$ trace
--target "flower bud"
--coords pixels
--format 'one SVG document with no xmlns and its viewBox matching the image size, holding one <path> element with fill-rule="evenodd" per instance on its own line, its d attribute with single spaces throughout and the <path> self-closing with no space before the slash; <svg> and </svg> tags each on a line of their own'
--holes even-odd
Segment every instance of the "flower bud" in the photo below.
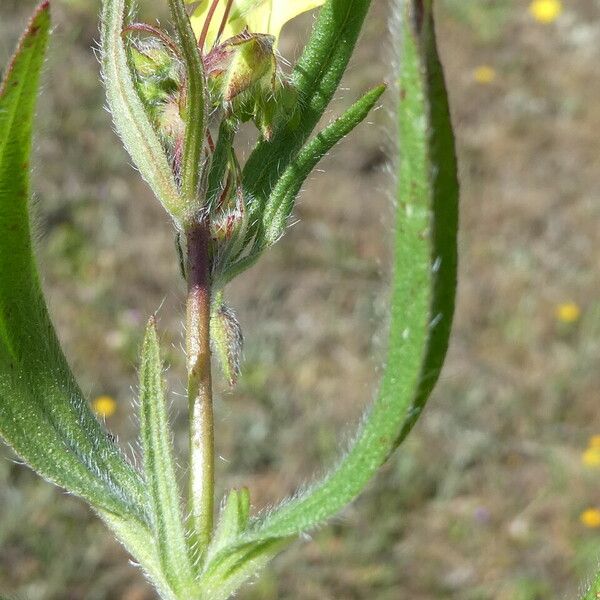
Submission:
<svg viewBox="0 0 600 600">
<path fill-rule="evenodd" d="M 234 51 L 230 67 L 225 75 L 223 89 L 225 101 L 230 102 L 241 93 L 266 80 L 268 86 L 272 87 L 276 76 L 277 64 L 273 48 L 274 38 L 269 35 L 248 35 L 248 39 L 231 40 L 229 41 Z"/>
<path fill-rule="evenodd" d="M 243 336 L 241 327 L 233 310 L 222 302 L 222 298 L 217 298 L 211 317 L 211 336 L 213 348 L 219 360 L 224 375 L 232 387 L 236 384 L 241 371 L 241 367 L 243 344 Z"/>
<path fill-rule="evenodd" d="M 247 225 L 247 212 L 242 189 L 238 187 L 235 192 L 235 203 L 232 198 L 225 202 L 226 206 L 219 211 L 211 220 L 211 234 L 214 242 L 219 246 L 235 244 L 238 239 L 244 237 Z"/>
<path fill-rule="evenodd" d="M 165 107 L 179 91 L 180 85 L 180 76 L 177 62 L 168 49 L 158 41 L 153 40 L 140 42 L 130 48 L 131 63 L 135 76 L 136 87 L 139 95 L 155 126 L 159 127 Z"/>
<path fill-rule="evenodd" d="M 245 32 L 226 41 L 212 50 L 205 58 L 205 66 L 207 74 L 224 102 L 230 103 L 243 93 L 263 84 L 272 89 L 277 75 L 277 62 L 274 51 L 274 38 L 268 35 L 256 34 Z"/>
<path fill-rule="evenodd" d="M 298 98 L 297 89 L 287 81 L 279 82 L 278 80 L 272 93 L 260 94 L 256 96 L 252 118 L 265 140 L 270 141 L 276 128 L 283 122 L 288 122 L 295 117 Z"/>
</svg>

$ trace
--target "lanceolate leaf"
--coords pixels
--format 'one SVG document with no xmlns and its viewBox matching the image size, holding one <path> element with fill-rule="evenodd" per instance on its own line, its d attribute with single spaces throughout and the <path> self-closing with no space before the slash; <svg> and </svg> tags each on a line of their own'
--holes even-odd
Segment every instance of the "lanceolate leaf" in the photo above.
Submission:
<svg viewBox="0 0 600 600">
<path fill-rule="evenodd" d="M 140 565 L 155 587 L 162 600 L 180 600 L 174 591 L 164 572 L 159 553 L 152 531 L 148 527 L 141 525 L 130 519 L 124 519 L 114 514 L 99 510 L 99 515 L 124 546 Z"/>
<path fill-rule="evenodd" d="M 37 10 L 0 87 L 0 434 L 28 464 L 44 477 L 86 499 L 96 507 L 122 517 L 132 516 L 141 522 L 145 520 L 145 496 L 140 476 L 128 463 L 92 414 L 70 371 L 56 338 L 45 304 L 33 256 L 29 220 L 29 189 L 28 178 L 32 125 L 40 71 L 43 63 L 50 24 L 49 7 L 46 1 Z"/>
<path fill-rule="evenodd" d="M 219 282 L 222 286 L 256 261 L 265 249 L 276 242 L 284 233 L 298 194 L 306 179 L 325 155 L 341 140 L 357 127 L 368 115 L 386 89 L 386 85 L 381 85 L 371 90 L 322 131 L 307 143 L 287 166 L 265 204 L 260 221 L 261 234 L 255 241 L 254 247 L 251 252 L 232 265 Z"/>
<path fill-rule="evenodd" d="M 232 551 L 225 551 L 221 557 L 211 562 L 208 567 L 202 575 L 201 582 L 202 598 L 213 600 L 228 600 L 250 578 L 254 576 L 270 562 L 292 540 L 272 537 L 261 541 L 254 541 L 238 546 Z"/>
<path fill-rule="evenodd" d="M 233 553 L 241 551 L 246 543 L 264 544 L 269 540 L 288 537 L 310 529 L 335 514 L 358 495 L 413 425 L 437 378 L 445 355 L 453 313 L 456 282 L 456 244 L 458 205 L 458 186 L 453 138 L 442 70 L 437 54 L 431 6 L 419 0 L 397 2 L 402 22 L 396 39 L 401 39 L 399 86 L 399 122 L 400 152 L 394 274 L 392 286 L 392 310 L 387 364 L 378 398 L 368 413 L 352 447 L 329 476 L 308 491 L 255 521 L 236 544 L 214 559 L 215 566 L 229 562 Z"/>
<path fill-rule="evenodd" d="M 276 131 L 271 141 L 261 141 L 249 158 L 244 169 L 245 191 L 251 199 L 249 220 L 252 225 L 248 234 L 249 239 L 260 234 L 260 216 L 265 203 L 279 178 L 311 134 L 335 94 L 353 51 L 372 0 L 328 0 L 321 9 L 310 39 L 293 73 L 293 82 L 299 93 L 297 112 L 287 125 Z"/>
<path fill-rule="evenodd" d="M 209 549 L 208 560 L 229 544 L 235 541 L 240 534 L 243 533 L 247 525 L 250 513 L 250 495 L 247 487 L 240 490 L 231 490 L 227 496 L 221 509 L 218 523 Z"/>
<path fill-rule="evenodd" d="M 172 447 L 171 434 L 168 423 L 168 417 L 163 386 L 162 366 L 155 322 L 152 318 L 148 325 L 143 345 L 140 375 L 140 425 L 143 454 L 144 470 L 149 491 L 152 522 L 157 553 L 165 576 L 177 594 L 188 595 L 192 586 L 193 575 L 182 518 Z"/>
<path fill-rule="evenodd" d="M 263 219 L 264 238 L 263 242 L 265 246 L 275 243 L 284 232 L 297 195 L 306 179 L 323 157 L 342 139 L 364 120 L 373 108 L 385 90 L 386 86 L 382 85 L 370 91 L 352 106 L 342 115 L 311 140 L 305 146 L 288 166 L 270 196 L 265 208 Z"/>
<path fill-rule="evenodd" d="M 207 100 L 205 79 L 203 65 L 200 53 L 183 0 L 169 0 L 171 14 L 177 31 L 183 58 L 186 64 L 187 96 L 187 108 L 184 147 L 181 167 L 183 176 L 181 186 L 181 191 L 185 205 L 186 219 L 192 219 L 197 217 L 197 211 L 199 207 L 198 186 L 202 174 L 201 159 L 206 131 Z"/>
<path fill-rule="evenodd" d="M 432 276 L 431 321 L 426 355 L 422 363 L 419 388 L 397 441 L 398 446 L 413 427 L 438 380 L 447 352 L 454 314 L 458 265 L 457 232 L 459 225 L 459 183 L 455 143 L 443 70 L 438 53 L 433 16 L 433 0 L 414 0 L 413 23 L 418 40 L 418 46 L 429 117 L 429 158 L 433 215 L 431 220 Z M 399 200 L 409 196 L 414 176 L 410 178 L 412 158 L 408 146 L 402 151 L 403 140 L 410 140 L 414 126 L 410 105 L 401 104 L 400 117 L 400 138 L 402 161 L 399 176 Z M 400 82 L 402 95 L 407 86 L 411 84 L 408 73 L 402 72 Z"/>
</svg>

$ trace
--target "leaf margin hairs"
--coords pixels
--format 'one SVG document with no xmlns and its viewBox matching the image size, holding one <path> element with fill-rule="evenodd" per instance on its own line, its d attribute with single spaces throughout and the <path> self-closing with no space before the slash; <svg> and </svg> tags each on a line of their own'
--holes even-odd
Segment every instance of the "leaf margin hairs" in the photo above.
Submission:
<svg viewBox="0 0 600 600">
<path fill-rule="evenodd" d="M 402 135 L 399 173 L 392 312 L 388 358 L 378 398 L 367 414 L 350 449 L 327 477 L 304 492 L 252 520 L 247 531 L 214 559 L 215 570 L 221 561 L 227 563 L 232 555 L 254 544 L 260 546 L 271 540 L 290 540 L 335 515 L 358 495 L 406 436 L 416 421 L 438 378 L 447 349 L 454 308 L 456 288 L 459 185 L 454 140 L 442 67 L 437 52 L 432 4 L 416 0 L 395 0 L 400 22 L 402 45 L 402 68 L 399 78 L 399 131 Z M 446 320 L 437 333 L 430 333 L 442 324 L 438 315 L 441 307 Z M 446 256 L 448 260 L 440 261 L 439 256 Z"/>
<path fill-rule="evenodd" d="M 29 221 L 29 180 L 28 173 L 32 142 L 33 121 L 40 77 L 50 30 L 50 3 L 46 1 L 39 5 L 16 51 L 0 87 L 0 227 L 0 241 L 0 434 L 22 459 L 46 479 L 87 500 L 98 508 L 145 523 L 145 495 L 140 476 L 108 436 L 92 413 L 75 381 L 62 352 L 47 311 L 34 258 Z"/>
</svg>

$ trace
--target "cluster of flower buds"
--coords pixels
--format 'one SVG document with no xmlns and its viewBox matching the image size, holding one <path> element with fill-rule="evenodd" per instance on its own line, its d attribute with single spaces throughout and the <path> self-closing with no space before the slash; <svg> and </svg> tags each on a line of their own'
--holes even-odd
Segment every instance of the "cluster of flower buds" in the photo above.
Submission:
<svg viewBox="0 0 600 600">
<path fill-rule="evenodd" d="M 205 179 L 202 190 L 201 208 L 208 217 L 212 236 L 213 272 L 215 276 L 244 251 L 248 223 L 246 199 L 243 192 L 241 169 L 232 144 L 239 123 L 253 121 L 263 139 L 270 140 L 276 127 L 293 118 L 298 95 L 283 70 L 276 51 L 277 36 L 281 27 L 274 34 L 250 31 L 247 20 L 237 34 L 230 23 L 235 20 L 236 3 L 231 0 L 213 0 L 201 4 L 192 21 L 195 26 L 203 67 L 206 86 L 208 115 L 205 150 Z M 137 91 L 170 159 L 175 180 L 180 182 L 187 113 L 186 70 L 179 46 L 166 31 L 147 24 L 137 23 L 127 27 L 123 32 L 129 42 L 130 61 Z"/>
<path fill-rule="evenodd" d="M 244 8 L 244 0 L 205 0 L 196 7 L 191 19 L 200 55 L 204 83 L 205 123 L 206 128 L 198 193 L 198 218 L 204 219 L 210 233 L 210 262 L 213 284 L 218 285 L 221 276 L 252 247 L 252 237 L 249 233 L 249 201 L 244 192 L 242 172 L 233 143 L 240 124 L 253 121 L 262 139 L 270 141 L 276 129 L 293 119 L 299 95 L 285 73 L 276 49 L 279 34 L 284 23 L 297 14 L 321 4 L 323 0 L 303 0 L 275 10 L 272 3 L 259 0 Z M 165 29 L 142 23 L 125 26 L 123 32 L 135 88 L 163 148 L 177 185 L 181 186 L 185 175 L 186 130 L 193 111 L 188 92 L 188 74 L 183 48 Z M 234 384 L 239 368 L 242 335 L 234 313 L 223 303 L 221 290 L 216 289 L 212 317 L 213 343 L 228 379 Z M 180 244 L 186 238 L 178 236 Z"/>
</svg>

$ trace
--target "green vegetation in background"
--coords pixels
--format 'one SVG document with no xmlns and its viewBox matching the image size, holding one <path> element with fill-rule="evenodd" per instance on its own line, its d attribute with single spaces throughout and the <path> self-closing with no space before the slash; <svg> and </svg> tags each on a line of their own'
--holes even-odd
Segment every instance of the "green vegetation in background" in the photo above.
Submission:
<svg viewBox="0 0 600 600">
<path fill-rule="evenodd" d="M 491 42 L 499 37 L 514 7 L 514 0 L 443 0 L 443 7 L 456 19 L 469 26 L 478 36 L 482 42 Z"/>
</svg>

